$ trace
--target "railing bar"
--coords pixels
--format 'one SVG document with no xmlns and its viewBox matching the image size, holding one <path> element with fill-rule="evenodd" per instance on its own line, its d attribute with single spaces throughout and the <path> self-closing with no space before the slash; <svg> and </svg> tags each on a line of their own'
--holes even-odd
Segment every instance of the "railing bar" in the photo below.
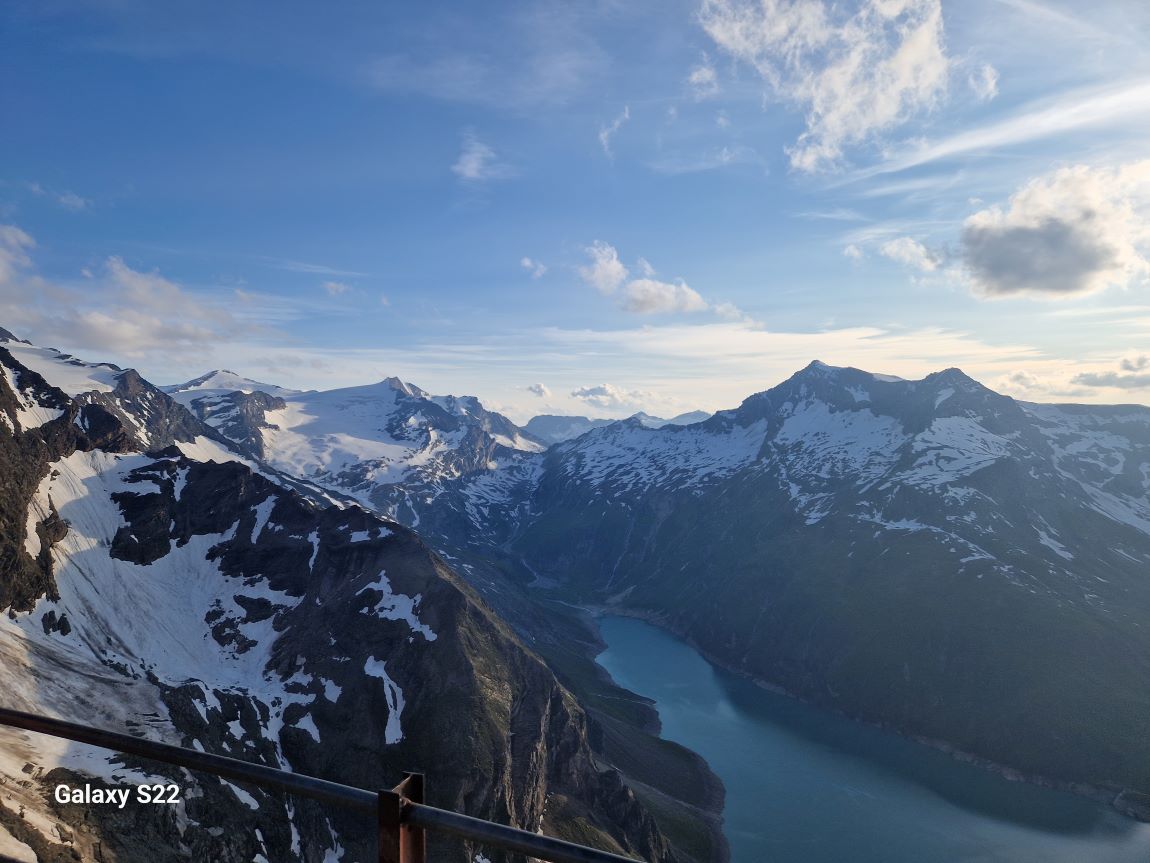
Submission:
<svg viewBox="0 0 1150 863">
<path fill-rule="evenodd" d="M 374 814 L 379 810 L 379 795 L 366 790 L 210 753 L 206 753 L 19 711 L 0 708 L 0 724 L 208 773 L 228 779 L 274 789 Z M 402 810 L 402 823 L 429 830 L 445 832 L 480 843 L 492 844 L 552 863 L 636 863 L 633 859 L 419 803 L 405 801 Z"/>
<path fill-rule="evenodd" d="M 372 813 L 377 809 L 377 795 L 368 791 L 300 774 L 293 773 L 216 754 L 200 752 L 173 745 L 151 741 L 51 718 L 0 708 L 0 724 L 58 737 L 217 775 L 224 778 L 271 788 Z"/>
<path fill-rule="evenodd" d="M 408 802 L 404 807 L 404 823 L 430 830 L 446 832 L 476 842 L 493 844 L 505 849 L 520 852 L 532 857 L 557 863 L 635 863 L 634 859 L 472 817 L 458 813 Z"/>
</svg>

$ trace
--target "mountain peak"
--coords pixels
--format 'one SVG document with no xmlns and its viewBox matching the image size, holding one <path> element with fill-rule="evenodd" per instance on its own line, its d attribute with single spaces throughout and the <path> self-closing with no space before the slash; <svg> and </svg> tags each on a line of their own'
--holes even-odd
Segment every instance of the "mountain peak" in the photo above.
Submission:
<svg viewBox="0 0 1150 863">
<path fill-rule="evenodd" d="M 412 397 L 426 397 L 426 393 L 419 386 L 402 381 L 398 376 L 391 376 L 384 379 L 381 383 L 386 386 L 396 391 Z"/>
<path fill-rule="evenodd" d="M 23 344 L 32 344 L 29 342 L 17 337 L 9 331 L 2 327 L 0 327 L 0 343 L 13 342 L 17 342 Z"/>
<path fill-rule="evenodd" d="M 184 383 L 160 387 L 164 392 L 174 396 L 185 393 L 193 394 L 197 396 L 206 394 L 210 391 L 215 393 L 236 392 L 252 393 L 258 391 L 277 396 L 293 395 L 299 391 L 250 379 L 228 369 L 221 368 L 210 371 Z"/>
</svg>

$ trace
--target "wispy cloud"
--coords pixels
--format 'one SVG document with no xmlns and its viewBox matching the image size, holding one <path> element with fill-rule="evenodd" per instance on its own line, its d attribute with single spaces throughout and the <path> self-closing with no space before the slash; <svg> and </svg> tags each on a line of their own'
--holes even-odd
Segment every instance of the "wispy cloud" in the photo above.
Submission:
<svg viewBox="0 0 1150 863">
<path fill-rule="evenodd" d="M 1028 143 L 1072 132 L 1120 124 L 1129 126 L 1134 119 L 1150 119 L 1150 80 L 1140 79 L 1105 86 L 1074 90 L 1011 112 L 1007 119 L 957 133 L 947 138 L 910 147 L 871 167 L 853 172 L 845 179 L 855 181 L 879 175 L 894 173 L 976 152 L 985 152 Z"/>
<path fill-rule="evenodd" d="M 365 277 L 369 274 L 334 267 L 322 264 L 312 263 L 262 256 L 258 258 L 273 268 L 291 272 L 315 275 L 342 277 Z"/>
<path fill-rule="evenodd" d="M 687 78 L 687 84 L 694 99 L 700 101 L 713 98 L 719 95 L 721 88 L 716 70 L 705 54 L 703 60 L 692 68 Z"/>
<path fill-rule="evenodd" d="M 442 28 L 410 38 L 411 49 L 377 57 L 366 66 L 367 78 L 371 85 L 389 93 L 412 94 L 450 102 L 478 105 L 489 109 L 522 113 L 569 103 L 601 77 L 610 59 L 586 28 L 587 16 L 581 6 L 548 0 L 532 3 L 474 7 L 479 19 L 451 28 Z"/>
<path fill-rule="evenodd" d="M 547 273 L 548 267 L 543 263 L 537 260 L 525 256 L 520 259 L 520 265 L 524 270 L 528 271 L 533 279 L 538 279 Z"/>
<path fill-rule="evenodd" d="M 74 212 L 82 211 L 90 208 L 93 203 L 90 199 L 81 196 L 71 191 L 64 191 L 49 189 L 38 183 L 32 182 L 26 184 L 26 188 L 36 196 L 50 200 L 62 208 Z"/>
<path fill-rule="evenodd" d="M 473 183 L 480 183 L 489 181 L 507 179 L 515 175 L 514 169 L 509 165 L 501 161 L 494 150 L 478 138 L 475 133 L 470 130 L 464 133 L 461 151 L 457 160 L 450 169 L 463 181 Z"/>
<path fill-rule="evenodd" d="M 629 106 L 624 106 L 623 111 L 609 124 L 600 128 L 598 135 L 599 142 L 605 154 L 609 158 L 613 158 L 613 152 L 611 148 L 611 142 L 613 138 L 630 118 L 630 111 Z"/>
<path fill-rule="evenodd" d="M 672 175 L 679 175 L 706 172 L 739 165 L 752 164 L 762 164 L 762 160 L 752 148 L 741 145 L 726 145 L 696 154 L 674 153 L 666 154 L 649 162 L 648 166 L 657 173 Z"/>
</svg>

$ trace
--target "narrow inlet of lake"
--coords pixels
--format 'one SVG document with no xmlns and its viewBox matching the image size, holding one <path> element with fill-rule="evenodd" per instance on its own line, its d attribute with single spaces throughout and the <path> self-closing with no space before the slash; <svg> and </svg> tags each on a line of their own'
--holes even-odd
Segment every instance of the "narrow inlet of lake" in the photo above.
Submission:
<svg viewBox="0 0 1150 863">
<path fill-rule="evenodd" d="M 1075 795 L 1011 781 L 890 733 L 839 717 L 769 691 L 744 678 L 715 667 L 684 642 L 650 624 L 629 618 L 607 617 L 598 621 L 607 649 L 597 659 L 620 686 L 654 700 L 662 723 L 662 735 L 699 753 L 725 784 L 724 830 L 732 848 L 732 863 L 952 863 L 1145 863 L 1150 860 L 1150 826 L 1123 817 L 1109 807 Z"/>
</svg>

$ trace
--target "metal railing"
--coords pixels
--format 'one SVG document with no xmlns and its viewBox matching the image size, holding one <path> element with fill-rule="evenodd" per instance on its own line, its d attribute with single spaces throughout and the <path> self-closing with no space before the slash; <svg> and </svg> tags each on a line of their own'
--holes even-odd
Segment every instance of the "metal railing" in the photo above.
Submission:
<svg viewBox="0 0 1150 863">
<path fill-rule="evenodd" d="M 426 863 L 426 831 L 446 833 L 486 846 L 493 846 L 552 863 L 636 863 L 630 858 L 427 805 L 424 801 L 424 776 L 411 772 L 393 789 L 375 792 L 214 754 L 193 750 L 33 714 L 0 708 L 0 724 L 78 742 L 214 775 L 223 778 L 292 794 L 377 816 L 380 863 Z"/>
</svg>

